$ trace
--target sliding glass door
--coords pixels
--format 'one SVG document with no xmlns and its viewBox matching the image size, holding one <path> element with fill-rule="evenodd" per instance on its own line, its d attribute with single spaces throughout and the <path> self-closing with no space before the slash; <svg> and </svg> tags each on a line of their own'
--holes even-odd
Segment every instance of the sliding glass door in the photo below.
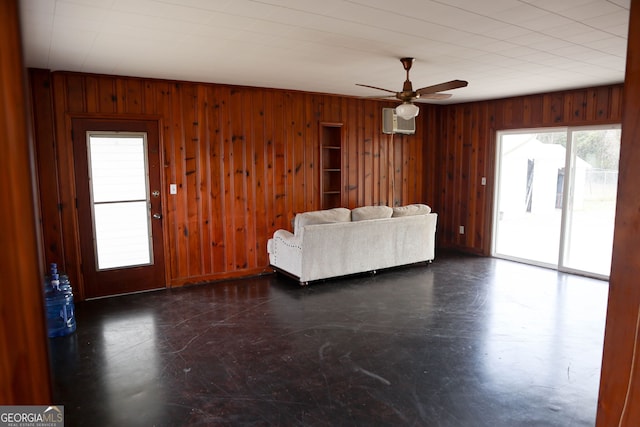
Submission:
<svg viewBox="0 0 640 427">
<path fill-rule="evenodd" d="M 497 256 L 605 278 L 609 276 L 616 199 L 620 132 L 620 126 L 499 132 L 498 137 L 496 191 L 494 215 L 493 255 Z"/>
<path fill-rule="evenodd" d="M 565 213 L 564 241 L 561 266 L 567 269 L 589 272 L 608 277 L 610 271 L 616 203 L 620 141 L 620 128 L 617 129 L 569 129 L 569 137 L 571 142 L 570 161 L 572 174 L 570 192 L 564 207 Z"/>
</svg>

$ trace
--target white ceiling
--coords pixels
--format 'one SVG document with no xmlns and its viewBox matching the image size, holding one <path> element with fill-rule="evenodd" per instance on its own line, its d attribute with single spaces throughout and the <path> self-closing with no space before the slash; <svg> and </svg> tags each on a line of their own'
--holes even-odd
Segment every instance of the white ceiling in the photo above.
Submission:
<svg viewBox="0 0 640 427">
<path fill-rule="evenodd" d="M 410 73 L 414 89 L 455 79 L 467 80 L 470 86 L 452 91 L 453 97 L 446 102 L 453 103 L 623 82 L 630 0 L 20 0 L 25 66 L 50 69 L 289 89 L 356 96 L 371 96 L 385 93 L 354 85 L 360 83 L 400 91 L 406 75 L 398 58 L 405 56 L 417 58 Z"/>
</svg>

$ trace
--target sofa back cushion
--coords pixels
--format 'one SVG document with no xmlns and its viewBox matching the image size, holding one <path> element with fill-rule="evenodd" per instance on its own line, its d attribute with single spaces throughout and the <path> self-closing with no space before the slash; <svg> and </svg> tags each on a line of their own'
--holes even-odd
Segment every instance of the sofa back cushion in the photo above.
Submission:
<svg viewBox="0 0 640 427">
<path fill-rule="evenodd" d="M 294 235 L 301 235 L 303 227 L 309 225 L 330 223 L 343 222 L 351 222 L 351 211 L 346 208 L 334 208 L 332 209 L 306 212 L 297 214 L 294 219 Z"/>
<path fill-rule="evenodd" d="M 351 221 L 357 221 L 389 218 L 392 216 L 393 210 L 391 207 L 385 206 L 379 205 L 381 206 L 367 206 L 355 208 L 351 210 Z"/>
<path fill-rule="evenodd" d="M 411 204 L 406 206 L 396 207 L 393 208 L 393 217 L 411 216 L 416 215 L 427 214 L 431 212 L 430 206 L 423 204 Z"/>
</svg>

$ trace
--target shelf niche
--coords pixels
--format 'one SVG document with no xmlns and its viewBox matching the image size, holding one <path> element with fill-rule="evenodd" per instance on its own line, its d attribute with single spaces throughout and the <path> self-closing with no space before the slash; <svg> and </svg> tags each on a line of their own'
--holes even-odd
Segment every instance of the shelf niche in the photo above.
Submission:
<svg viewBox="0 0 640 427">
<path fill-rule="evenodd" d="M 342 174 L 343 164 L 342 139 L 342 123 L 330 123 L 322 122 L 320 125 L 320 157 L 321 161 L 320 168 L 320 183 L 321 201 L 322 209 L 328 209 L 343 206 L 343 178 Z"/>
</svg>

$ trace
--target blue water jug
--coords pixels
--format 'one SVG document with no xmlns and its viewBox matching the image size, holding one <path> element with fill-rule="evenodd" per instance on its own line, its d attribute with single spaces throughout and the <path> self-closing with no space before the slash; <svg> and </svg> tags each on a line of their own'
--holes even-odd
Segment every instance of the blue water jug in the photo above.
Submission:
<svg viewBox="0 0 640 427">
<path fill-rule="evenodd" d="M 71 334 L 76 331 L 75 309 L 72 288 L 69 281 L 68 276 L 59 274 L 57 268 L 57 264 L 52 263 L 50 267 L 50 275 L 45 280 L 45 300 L 47 327 L 49 337 L 57 337 Z"/>
</svg>

